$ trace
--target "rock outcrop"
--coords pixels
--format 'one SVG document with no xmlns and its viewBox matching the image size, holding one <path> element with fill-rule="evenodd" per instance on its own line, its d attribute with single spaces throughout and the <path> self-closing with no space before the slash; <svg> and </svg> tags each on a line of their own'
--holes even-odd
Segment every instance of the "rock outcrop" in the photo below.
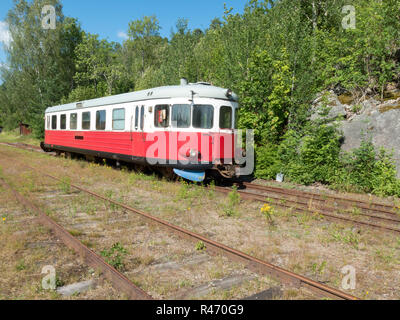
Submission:
<svg viewBox="0 0 400 320">
<path fill-rule="evenodd" d="M 313 112 L 310 120 L 324 119 L 329 122 L 337 122 L 343 134 L 344 141 L 342 147 L 342 151 L 348 151 L 359 147 L 364 136 L 371 138 L 374 145 L 378 148 L 383 147 L 389 152 L 393 152 L 393 157 L 396 162 L 397 168 L 397 174 L 400 179 L 400 94 L 397 92 L 392 93 L 391 97 L 383 101 L 372 98 L 366 99 L 361 102 L 357 103 L 351 99 L 351 96 L 339 96 L 333 91 L 328 91 L 320 95 L 313 103 Z"/>
</svg>

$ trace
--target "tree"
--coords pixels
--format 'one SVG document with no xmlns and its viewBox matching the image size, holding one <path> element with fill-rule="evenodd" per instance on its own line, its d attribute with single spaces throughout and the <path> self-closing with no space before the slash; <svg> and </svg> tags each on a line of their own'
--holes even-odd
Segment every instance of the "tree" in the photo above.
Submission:
<svg viewBox="0 0 400 320">
<path fill-rule="evenodd" d="M 81 39 L 80 27 L 74 19 L 65 18 L 62 13 L 62 6 L 58 0 L 37 0 L 30 2 L 23 0 L 14 0 L 14 7 L 9 12 L 6 20 L 8 24 L 12 39 L 11 45 L 6 48 L 8 57 L 7 64 L 7 71 L 1 74 L 6 88 L 6 92 L 1 103 L 6 105 L 9 126 L 16 125 L 18 121 L 24 121 L 30 123 L 36 135 L 40 137 L 43 133 L 43 116 L 45 108 L 59 103 L 62 97 L 67 94 L 73 87 L 73 77 L 75 70 L 74 61 L 74 50 Z M 41 27 L 41 11 L 44 5 L 50 5 L 55 6 L 57 19 L 55 30 L 46 30 Z"/>
</svg>

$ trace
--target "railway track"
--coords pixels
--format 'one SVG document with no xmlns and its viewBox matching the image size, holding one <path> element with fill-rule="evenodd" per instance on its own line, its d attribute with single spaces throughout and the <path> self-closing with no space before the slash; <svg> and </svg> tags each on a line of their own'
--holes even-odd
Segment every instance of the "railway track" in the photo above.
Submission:
<svg viewBox="0 0 400 320">
<path fill-rule="evenodd" d="M 396 234 L 400 234 L 400 207 L 397 213 L 393 205 L 357 199 L 334 195 L 323 195 L 316 193 L 262 185 L 246 182 L 238 184 L 239 192 L 243 199 L 252 200 L 270 204 L 297 212 L 307 212 L 313 214 L 318 213 L 320 216 L 332 221 L 338 221 L 348 223 L 362 227 L 365 227 L 387 232 L 391 232 Z M 0 143 L 4 145 L 32 151 L 44 152 L 40 147 L 19 143 Z M 226 194 L 233 190 L 225 187 L 216 187 L 216 190 Z"/>
<path fill-rule="evenodd" d="M 242 184 L 246 189 L 253 190 L 286 196 L 289 196 L 323 204 L 323 205 L 330 204 L 332 207 L 346 209 L 351 209 L 355 208 L 361 209 L 366 216 L 373 217 L 375 216 L 373 214 L 379 215 L 379 218 L 388 218 L 388 220 L 392 220 L 400 222 L 400 217 L 394 208 L 396 206 L 383 203 L 374 202 L 334 195 L 326 194 L 321 194 L 313 192 L 290 189 L 286 189 L 277 187 L 260 185 L 261 184 L 249 183 L 245 183 Z"/>
<path fill-rule="evenodd" d="M 25 197 L 22 195 L 11 186 L 2 178 L 0 178 L 0 184 L 5 188 L 10 190 L 18 201 L 28 210 L 38 215 L 38 221 L 43 225 L 51 229 L 56 236 L 63 241 L 65 245 L 79 254 L 89 266 L 98 270 L 101 270 L 103 276 L 112 282 L 115 288 L 125 293 L 130 299 L 141 300 L 150 300 L 153 298 L 131 282 L 122 274 L 103 260 L 102 258 L 69 233 L 65 228 L 58 224 L 48 216 L 39 208 Z"/>
<path fill-rule="evenodd" d="M 356 297 L 308 278 L 284 269 L 229 247 L 221 243 L 212 240 L 199 234 L 172 224 L 166 221 L 134 208 L 126 205 L 122 202 L 116 201 L 72 183 L 71 182 L 70 187 L 106 203 L 111 204 L 127 212 L 133 213 L 141 218 L 146 220 L 150 223 L 184 239 L 196 243 L 203 243 L 208 253 L 215 255 L 223 255 L 231 261 L 243 264 L 246 268 L 259 275 L 272 277 L 285 284 L 296 287 L 303 287 L 308 289 L 321 296 L 338 299 L 354 300 Z M 25 170 L 30 170 L 59 183 L 64 181 L 60 178 L 27 165 L 20 163 Z M 59 231 L 62 236 L 65 232 Z M 41 217 L 47 216 L 42 213 Z M 48 223 L 55 228 L 54 224 Z M 14 163 L 18 163 L 14 158 Z"/>
<path fill-rule="evenodd" d="M 393 210 L 389 211 L 390 206 L 385 204 L 385 210 L 378 209 L 378 206 L 383 205 L 374 203 L 370 206 L 376 206 L 372 210 L 370 207 L 366 208 L 366 203 L 362 202 L 363 206 L 360 208 L 354 204 L 361 201 L 346 199 L 346 206 L 337 201 L 333 203 L 324 199 L 325 196 L 299 191 L 273 187 L 267 187 L 251 183 L 246 183 L 239 186 L 238 192 L 243 199 L 268 203 L 281 208 L 291 210 L 298 213 L 303 213 L 316 214 L 331 221 L 349 223 L 353 225 L 399 234 L 400 232 L 400 216 Z M 214 187 L 217 191 L 227 194 L 231 192 L 233 188 L 225 187 Z M 336 199 L 333 196 L 331 200 Z M 372 215 L 371 211 L 375 212 Z M 351 208 L 349 204 L 353 205 Z"/>
</svg>

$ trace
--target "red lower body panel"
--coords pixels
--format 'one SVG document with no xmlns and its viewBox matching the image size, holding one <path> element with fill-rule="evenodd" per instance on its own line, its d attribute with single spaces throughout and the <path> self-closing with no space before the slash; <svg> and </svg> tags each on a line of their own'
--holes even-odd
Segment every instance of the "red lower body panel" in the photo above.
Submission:
<svg viewBox="0 0 400 320">
<path fill-rule="evenodd" d="M 102 153 L 125 156 L 143 159 L 152 159 L 172 161 L 188 161 L 191 151 L 198 153 L 197 160 L 206 163 L 230 163 L 234 157 L 234 135 L 230 134 L 185 132 L 173 132 L 165 131 L 152 133 L 138 132 L 116 132 L 94 131 L 56 131 L 50 130 L 45 132 L 45 144 L 53 149 L 61 149 L 66 148 L 84 152 L 85 151 L 97 151 Z"/>
</svg>

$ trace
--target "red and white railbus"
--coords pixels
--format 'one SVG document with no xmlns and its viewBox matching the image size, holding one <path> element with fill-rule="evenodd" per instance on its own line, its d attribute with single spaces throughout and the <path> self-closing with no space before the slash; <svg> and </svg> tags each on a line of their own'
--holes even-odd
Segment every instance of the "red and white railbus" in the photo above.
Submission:
<svg viewBox="0 0 400 320">
<path fill-rule="evenodd" d="M 239 105 L 237 95 L 230 90 L 212 86 L 207 83 L 189 84 L 184 78 L 179 86 L 168 86 L 62 105 L 48 108 L 45 113 L 45 140 L 41 147 L 46 151 L 53 151 L 119 161 L 157 167 L 194 181 L 203 181 L 207 173 L 213 174 L 218 173 L 226 178 L 234 177 L 238 166 L 234 163 L 235 153 L 242 149 L 236 147 L 234 133 Z"/>
</svg>

